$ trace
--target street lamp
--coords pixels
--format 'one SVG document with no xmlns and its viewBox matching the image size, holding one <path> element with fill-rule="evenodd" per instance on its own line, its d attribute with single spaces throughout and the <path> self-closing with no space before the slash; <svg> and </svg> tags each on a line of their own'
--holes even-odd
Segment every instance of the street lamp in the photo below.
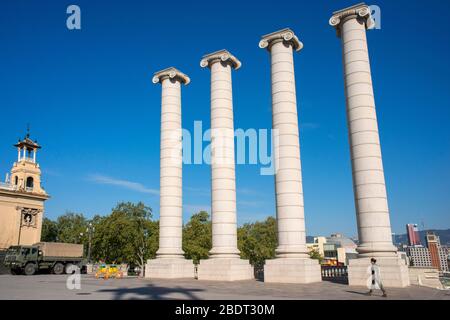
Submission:
<svg viewBox="0 0 450 320">
<path fill-rule="evenodd" d="M 90 264 L 91 260 L 91 251 L 92 239 L 92 235 L 95 231 L 95 227 L 93 226 L 92 222 L 89 222 L 88 226 L 86 230 L 86 231 L 88 234 L 88 261 Z"/>
</svg>

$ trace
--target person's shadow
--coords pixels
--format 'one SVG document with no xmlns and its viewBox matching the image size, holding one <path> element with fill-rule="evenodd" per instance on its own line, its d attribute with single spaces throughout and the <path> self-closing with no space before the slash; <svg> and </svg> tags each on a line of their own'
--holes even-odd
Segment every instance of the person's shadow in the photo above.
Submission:
<svg viewBox="0 0 450 320">
<path fill-rule="evenodd" d="M 369 297 L 370 296 L 367 292 L 363 292 L 353 291 L 346 290 L 346 292 L 354 294 L 356 294 Z"/>
<path fill-rule="evenodd" d="M 185 296 L 185 299 L 196 300 L 201 299 L 194 294 L 196 292 L 204 291 L 203 289 L 193 288 L 184 288 L 178 287 L 172 288 L 156 286 L 157 285 L 148 284 L 147 286 L 134 288 L 122 288 L 106 289 L 98 290 L 97 292 L 109 293 L 113 293 L 113 299 L 116 300 L 128 299 L 159 300 L 180 299 L 178 298 L 172 298 L 168 295 L 175 294 L 181 294 Z"/>
</svg>

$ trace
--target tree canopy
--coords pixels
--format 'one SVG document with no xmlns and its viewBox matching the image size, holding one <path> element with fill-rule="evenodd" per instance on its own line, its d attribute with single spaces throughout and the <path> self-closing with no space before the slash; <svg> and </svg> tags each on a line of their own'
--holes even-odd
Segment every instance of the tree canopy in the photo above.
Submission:
<svg viewBox="0 0 450 320">
<path fill-rule="evenodd" d="M 109 215 L 102 216 L 98 215 L 89 220 L 81 214 L 69 212 L 59 217 L 54 221 L 44 218 L 42 229 L 42 241 L 52 242 L 53 241 L 84 244 L 86 254 L 89 246 L 89 230 L 87 226 L 91 225 L 91 258 L 95 261 L 103 261 L 107 263 L 126 263 L 144 267 L 147 259 L 154 258 L 159 245 L 159 222 L 152 219 L 153 215 L 152 209 L 141 202 L 137 203 L 124 202 L 118 204 Z M 245 224 L 238 228 L 238 248 L 243 259 L 249 259 L 251 264 L 260 267 L 264 265 L 265 260 L 274 258 L 277 244 L 276 221 L 274 217 L 269 217 L 264 221 Z M 203 210 L 192 215 L 188 222 L 183 227 L 183 238 L 182 244 L 186 259 L 192 259 L 194 263 L 198 263 L 201 259 L 207 259 L 212 246 L 212 226 L 209 214 Z M 319 260 L 323 257 L 312 251 L 311 257 Z"/>
<path fill-rule="evenodd" d="M 277 245 L 276 224 L 276 220 L 272 217 L 268 217 L 265 221 L 245 224 L 242 227 L 238 228 L 238 247 L 241 252 L 241 257 L 245 259 L 249 259 L 251 264 L 258 266 L 262 266 L 266 259 L 271 259 L 275 257 L 275 250 Z"/>
<path fill-rule="evenodd" d="M 152 216 L 152 210 L 141 202 L 136 204 L 127 202 L 118 204 L 109 216 L 103 217 L 96 216 L 93 220 L 93 226 L 95 230 L 92 242 L 92 258 L 95 260 L 101 260 L 110 263 L 125 263 L 136 264 L 143 267 L 147 259 L 154 257 L 158 246 L 158 223 L 151 220 Z"/>
<path fill-rule="evenodd" d="M 185 257 L 188 259 L 192 259 L 194 263 L 198 263 L 200 259 L 204 259 L 208 258 L 208 253 L 211 248 L 212 244 L 211 240 L 212 236 L 212 228 L 208 213 L 204 211 L 200 211 L 199 213 L 192 215 L 190 221 L 184 226 L 183 231 L 183 249 L 185 253 Z"/>
<path fill-rule="evenodd" d="M 44 218 L 42 224 L 41 241 L 46 242 L 56 242 L 58 237 L 58 227 L 56 222 L 49 219 L 48 218 Z"/>
</svg>

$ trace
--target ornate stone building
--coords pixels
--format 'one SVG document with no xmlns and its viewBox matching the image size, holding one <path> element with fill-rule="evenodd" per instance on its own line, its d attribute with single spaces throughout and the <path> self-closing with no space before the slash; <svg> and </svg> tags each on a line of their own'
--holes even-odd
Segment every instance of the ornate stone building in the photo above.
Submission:
<svg viewBox="0 0 450 320">
<path fill-rule="evenodd" d="M 17 162 L 14 163 L 10 173 L 6 175 L 5 182 L 0 182 L 0 250 L 3 250 L 12 245 L 22 244 L 26 245 L 35 243 L 40 241 L 42 222 L 44 210 L 44 202 L 50 197 L 41 186 L 41 171 L 36 159 L 37 150 L 41 148 L 36 142 L 30 139 L 29 132 L 24 139 L 19 141 L 15 146 L 18 151 L 18 155 Z"/>
</svg>

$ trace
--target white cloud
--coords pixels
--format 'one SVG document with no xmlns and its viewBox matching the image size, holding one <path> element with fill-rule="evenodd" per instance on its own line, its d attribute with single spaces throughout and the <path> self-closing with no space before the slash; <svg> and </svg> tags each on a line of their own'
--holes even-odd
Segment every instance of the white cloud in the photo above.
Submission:
<svg viewBox="0 0 450 320">
<path fill-rule="evenodd" d="M 159 190 L 155 189 L 148 188 L 140 183 L 124 180 L 118 179 L 111 177 L 98 174 L 93 174 L 88 176 L 88 180 L 95 183 L 99 184 L 108 185 L 112 185 L 139 192 L 144 193 L 155 195 L 159 195 Z"/>
</svg>

